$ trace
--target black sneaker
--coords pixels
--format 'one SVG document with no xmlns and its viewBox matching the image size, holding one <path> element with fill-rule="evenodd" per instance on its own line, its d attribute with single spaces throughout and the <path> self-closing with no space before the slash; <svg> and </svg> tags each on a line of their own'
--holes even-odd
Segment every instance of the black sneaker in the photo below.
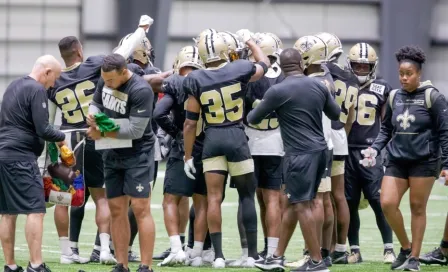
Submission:
<svg viewBox="0 0 448 272">
<path fill-rule="evenodd" d="M 100 252 L 101 251 L 97 250 L 94 249 L 91 254 L 90 258 L 90 262 L 96 263 L 100 263 Z"/>
<path fill-rule="evenodd" d="M 348 264 L 348 259 L 349 253 L 347 252 L 341 252 L 335 251 L 331 254 L 332 264 Z"/>
<path fill-rule="evenodd" d="M 140 261 L 138 256 L 136 252 L 132 251 L 128 251 L 128 262 L 138 262 Z"/>
<path fill-rule="evenodd" d="M 12 270 L 9 266 L 5 265 L 4 268 L 4 272 L 24 272 L 24 269 L 20 266 L 16 266 L 18 267 L 14 270 Z"/>
<path fill-rule="evenodd" d="M 264 249 L 264 250 L 258 253 L 258 256 L 263 259 L 266 259 L 267 253 L 267 249 Z"/>
<path fill-rule="evenodd" d="M 420 271 L 420 264 L 419 260 L 418 260 L 414 257 L 410 257 L 407 261 L 407 262 L 404 267 L 404 271 Z"/>
<path fill-rule="evenodd" d="M 260 260 L 256 262 L 255 263 L 255 267 L 256 267 L 263 271 L 270 271 L 281 272 L 285 271 L 285 267 L 284 266 L 285 260 L 284 256 L 277 257 L 275 256 L 269 256 L 264 260 Z"/>
<path fill-rule="evenodd" d="M 123 265 L 124 264 L 119 263 L 115 266 L 114 266 L 112 271 L 110 272 L 130 272 L 129 268 L 126 269 Z"/>
<path fill-rule="evenodd" d="M 327 267 L 331 267 L 332 265 L 332 260 L 330 256 L 326 256 L 328 257 L 324 257 L 323 260 L 325 264 Z"/>
<path fill-rule="evenodd" d="M 448 257 L 444 255 L 440 247 L 439 247 L 437 248 L 436 248 L 432 251 L 420 256 L 420 262 L 427 265 L 438 264 L 443 266 L 444 265 L 448 265 Z"/>
<path fill-rule="evenodd" d="M 31 264 L 29 263 L 27 268 L 27 272 L 51 272 L 50 268 L 44 263 L 43 263 L 37 268 L 32 268 Z"/>
<path fill-rule="evenodd" d="M 149 268 L 149 266 L 144 265 L 140 264 L 137 270 L 137 272 L 153 272 L 153 270 Z"/>
<path fill-rule="evenodd" d="M 411 249 L 407 249 L 405 250 L 402 248 L 400 248 L 400 252 L 396 259 L 391 265 L 391 269 L 394 270 L 402 270 L 407 263 L 408 258 L 409 258 L 411 253 Z"/>
<path fill-rule="evenodd" d="M 309 261 L 302 266 L 296 269 L 291 270 L 291 272 L 330 272 L 330 271 L 325 264 L 326 263 L 322 260 L 317 263 L 310 259 Z"/>
<path fill-rule="evenodd" d="M 154 258 L 151 259 L 156 260 L 163 260 L 168 257 L 171 252 L 171 248 L 166 249 L 165 251 L 158 255 L 152 257 Z"/>
</svg>

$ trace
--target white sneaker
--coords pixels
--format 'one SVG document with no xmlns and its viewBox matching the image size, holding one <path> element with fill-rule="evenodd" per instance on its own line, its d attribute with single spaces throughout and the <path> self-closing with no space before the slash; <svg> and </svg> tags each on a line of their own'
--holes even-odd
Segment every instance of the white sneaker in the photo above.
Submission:
<svg viewBox="0 0 448 272">
<path fill-rule="evenodd" d="M 301 259 L 295 262 L 291 262 L 284 265 L 287 267 L 296 268 L 301 267 L 309 261 L 310 257 L 309 255 L 303 255 L 305 256 Z"/>
<path fill-rule="evenodd" d="M 61 255 L 60 260 L 60 264 L 85 264 L 89 262 L 91 260 L 88 258 L 81 257 L 78 255 L 73 253 L 72 255 Z"/>
<path fill-rule="evenodd" d="M 395 262 L 396 258 L 395 253 L 394 254 L 393 250 L 387 250 L 384 254 L 384 264 L 393 264 L 391 263 Z"/>
<path fill-rule="evenodd" d="M 100 252 L 100 263 L 103 264 L 109 265 L 113 265 L 117 264 L 117 260 L 115 258 L 111 253 L 112 252 L 108 251 L 105 250 Z"/>
<path fill-rule="evenodd" d="M 188 263 L 189 266 L 195 267 L 199 267 L 204 265 L 203 258 L 201 257 L 196 257 L 194 258 L 189 258 L 185 261 L 186 265 Z"/>
<path fill-rule="evenodd" d="M 242 267 L 242 264 L 245 263 L 248 257 L 244 255 L 242 255 L 239 259 L 233 260 L 229 260 L 226 264 L 228 265 L 226 266 L 233 267 Z"/>
<path fill-rule="evenodd" d="M 212 265 L 213 268 L 216 268 L 221 269 L 226 267 L 226 264 L 224 259 L 222 258 L 218 258 L 215 260 L 214 261 Z"/>
<path fill-rule="evenodd" d="M 253 259 L 255 258 L 249 257 L 241 264 L 241 267 L 248 268 L 255 268 L 255 262 L 258 260 Z"/>
<path fill-rule="evenodd" d="M 159 266 L 172 266 L 178 264 L 183 264 L 185 261 L 187 257 L 184 251 L 182 250 L 180 250 L 176 253 L 171 252 L 168 257 L 165 258 L 162 262 L 157 265 Z"/>
<path fill-rule="evenodd" d="M 215 252 L 211 249 L 207 250 L 204 250 L 202 254 L 202 260 L 205 264 L 206 263 L 212 264 L 214 260 L 215 256 Z"/>
</svg>

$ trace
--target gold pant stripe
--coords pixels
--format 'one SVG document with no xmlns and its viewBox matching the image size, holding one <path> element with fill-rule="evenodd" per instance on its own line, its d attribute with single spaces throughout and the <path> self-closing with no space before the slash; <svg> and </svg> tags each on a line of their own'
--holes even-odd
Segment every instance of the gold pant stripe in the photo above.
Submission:
<svg viewBox="0 0 448 272">
<path fill-rule="evenodd" d="M 331 177 L 336 176 L 343 175 L 345 172 L 345 161 L 338 161 L 334 160 L 332 164 L 331 175 Z"/>
<path fill-rule="evenodd" d="M 203 170 L 204 174 L 206 172 L 219 170 L 220 171 L 226 171 L 227 173 L 228 169 L 227 160 L 225 156 L 217 156 L 219 157 L 215 157 L 206 159 L 203 160 Z"/>
<path fill-rule="evenodd" d="M 243 161 L 237 162 L 228 162 L 230 176 L 238 176 L 254 172 L 254 164 L 253 159 L 248 159 Z"/>
<path fill-rule="evenodd" d="M 322 178 L 321 181 L 320 185 L 318 189 L 318 192 L 321 193 L 331 192 L 331 178 L 329 177 L 325 177 L 327 178 Z"/>
</svg>

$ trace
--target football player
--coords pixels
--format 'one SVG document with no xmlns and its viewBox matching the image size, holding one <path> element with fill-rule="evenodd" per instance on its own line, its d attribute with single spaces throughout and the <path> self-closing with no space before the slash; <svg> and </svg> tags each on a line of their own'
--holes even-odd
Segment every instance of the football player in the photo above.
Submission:
<svg viewBox="0 0 448 272">
<path fill-rule="evenodd" d="M 253 40 L 249 30 L 240 30 L 237 34 L 252 52 L 257 63 L 253 63 L 247 60 L 237 60 L 230 63 L 229 49 L 223 37 L 215 31 L 210 31 L 200 38 L 198 44 L 199 54 L 207 69 L 194 71 L 184 80 L 184 87 L 188 94 L 186 120 L 184 126 L 185 158 L 185 171 L 187 176 L 194 177 L 192 174 L 196 172 L 192 155 L 200 113 L 202 110 L 205 126 L 205 137 L 202 157 L 207 189 L 208 207 L 207 216 L 212 243 L 215 251 L 215 260 L 213 264 L 214 268 L 225 268 L 224 256 L 222 252 L 221 209 L 225 178 L 227 172 L 231 175 L 243 204 L 243 221 L 248 242 L 248 261 L 252 267 L 258 258 L 257 247 L 257 218 L 255 209 L 253 175 L 254 167 L 242 122 L 244 109 L 245 86 L 248 82 L 260 79 L 268 70 L 270 62 Z"/>
<path fill-rule="evenodd" d="M 435 264 L 444 265 L 448 265 L 448 214 L 447 214 L 445 226 L 444 233 L 440 246 L 441 247 L 436 248 L 432 251 L 423 255 L 424 256 L 420 256 L 420 262 L 428 265 Z M 445 185 L 448 186 L 448 181 L 445 181 Z"/>
<path fill-rule="evenodd" d="M 333 78 L 336 90 L 335 95 L 335 100 L 341 108 L 340 120 L 332 122 L 333 161 L 331 172 L 331 183 L 332 196 L 335 204 L 336 220 L 336 241 L 335 250 L 332 254 L 331 258 L 333 264 L 348 264 L 346 243 L 350 217 L 348 206 L 344 191 L 344 180 L 345 158 L 348 154 L 348 145 L 347 140 L 346 125 L 349 114 L 354 111 L 359 88 L 356 76 L 352 72 L 338 65 L 337 61 L 343 52 L 341 42 L 335 35 L 328 33 L 319 33 L 315 35 L 323 40 L 327 45 L 328 49 L 328 59 L 327 66 Z"/>
<path fill-rule="evenodd" d="M 267 118 L 257 125 L 247 124 L 247 115 L 262 99 L 266 91 L 272 86 L 282 81 L 284 76 L 278 64 L 281 49 L 279 40 L 274 34 L 268 33 L 261 33 L 257 35 L 257 45 L 261 48 L 263 52 L 270 60 L 271 66 L 265 76 L 259 80 L 248 84 L 248 91 L 246 96 L 245 109 L 245 132 L 249 139 L 248 143 L 254 162 L 255 176 L 255 180 L 257 187 L 257 197 L 260 208 L 261 223 L 265 241 L 263 250 L 259 255 L 263 258 L 274 253 L 278 244 L 280 227 L 278 223 L 281 221 L 280 198 L 280 192 L 282 180 L 283 169 L 282 165 L 283 147 L 278 121 L 275 112 L 271 113 Z M 249 59 L 253 60 L 252 55 Z"/>
<path fill-rule="evenodd" d="M 63 72 L 53 88 L 49 93 L 49 110 L 52 123 L 54 122 L 57 107 L 62 111 L 62 129 L 74 129 L 87 128 L 86 117 L 89 105 L 92 100 L 96 85 L 101 75 L 101 67 L 104 56 L 93 56 L 84 61 L 82 46 L 76 37 L 70 36 L 62 39 L 59 43 L 60 52 L 67 68 Z M 110 251 L 110 213 L 105 193 L 103 175 L 103 166 L 101 154 L 95 150 L 94 142 L 86 139 L 84 160 L 85 182 L 97 207 L 96 220 L 99 230 L 100 247 L 96 246 L 92 255 L 99 255 L 100 262 L 115 265 L 116 261 Z M 61 255 L 60 261 L 62 264 L 85 263 L 90 260 L 80 257 L 77 249 L 71 251 L 68 236 L 69 220 L 67 207 L 56 205 L 55 210 L 55 222 L 60 239 Z M 127 58 L 132 53 L 134 49 L 143 39 L 147 30 L 154 20 L 146 15 L 141 17 L 139 26 L 132 38 L 122 45 L 116 52 Z M 78 133 L 71 140 L 77 140 Z"/>
<path fill-rule="evenodd" d="M 380 199 L 380 193 L 381 183 L 384 173 L 381 156 L 377 156 L 377 161 L 374 167 L 367 168 L 360 165 L 359 161 L 363 159 L 361 151 L 371 145 L 378 135 L 381 125 L 382 117 L 387 99 L 392 88 L 384 79 L 380 79 L 376 77 L 376 68 L 378 64 L 378 58 L 374 49 L 368 43 L 357 43 L 350 50 L 347 57 L 347 67 L 357 76 L 360 88 L 359 89 L 354 115 L 349 118 L 348 122 L 352 123 L 348 136 L 349 155 L 346 160 L 345 175 L 345 192 L 350 212 L 350 222 L 348 236 L 351 254 L 348 258 L 348 263 L 358 263 L 362 262 L 362 257 L 360 251 L 359 237 L 360 221 L 358 209 L 362 191 L 364 196 L 368 201 L 375 214 L 377 225 L 381 233 L 384 245 L 384 263 L 392 264 L 395 260 L 395 255 L 393 249 L 393 243 L 392 230 L 388 224 L 381 208 Z"/>
<path fill-rule="evenodd" d="M 187 99 L 187 95 L 184 91 L 182 84 L 186 76 L 195 70 L 204 68 L 202 62 L 199 56 L 198 49 L 194 46 L 186 46 L 180 50 L 173 66 L 176 73 L 169 77 L 163 82 L 162 89 L 164 95 L 157 105 L 154 114 L 154 118 L 159 126 L 175 139 L 168 160 L 164 183 L 164 197 L 163 201 L 165 226 L 170 239 L 170 254 L 159 265 L 166 266 L 182 263 L 188 258 L 182 248 L 183 244 L 180 238 L 180 232 L 185 230 L 185 226 L 181 231 L 180 216 L 180 207 L 182 198 L 193 196 L 193 202 L 195 213 L 195 240 L 193 248 L 189 253 L 188 263 L 192 266 L 201 266 L 203 245 L 207 229 L 206 213 L 207 207 L 206 191 L 205 180 L 202 171 L 197 172 L 194 180 L 188 178 L 184 171 L 183 155 L 184 157 L 182 130 L 185 119 L 185 102 Z M 200 155 L 202 151 L 203 137 L 202 126 L 198 126 L 196 141 L 194 151 L 196 158 L 196 169 L 201 169 L 200 160 Z M 169 117 L 171 111 L 174 118 Z M 188 211 L 188 202 L 185 203 Z"/>
<path fill-rule="evenodd" d="M 318 188 L 316 197 L 313 201 L 312 210 L 316 224 L 318 239 L 321 244 L 321 255 L 327 267 L 331 266 L 330 250 L 334 219 L 333 209 L 331 199 L 331 175 L 332 155 L 333 145 L 331 137 L 331 120 L 323 113 L 322 118 L 323 129 L 326 142 L 328 147 L 327 166 Z M 297 40 L 294 46 L 301 54 L 304 67 L 304 74 L 310 77 L 319 78 L 327 87 L 329 92 L 334 96 L 334 83 L 329 71 L 324 65 L 327 60 L 328 49 L 326 44 L 323 40 L 316 36 L 304 36 Z M 304 258 L 296 262 L 291 263 L 286 265 L 292 267 L 301 267 L 310 260 L 308 249 L 304 249 Z"/>
</svg>

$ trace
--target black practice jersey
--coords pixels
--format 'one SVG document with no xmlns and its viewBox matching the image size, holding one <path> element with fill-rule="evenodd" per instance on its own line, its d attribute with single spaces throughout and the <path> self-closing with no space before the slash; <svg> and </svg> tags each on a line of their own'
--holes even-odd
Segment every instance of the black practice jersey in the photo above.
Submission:
<svg viewBox="0 0 448 272">
<path fill-rule="evenodd" d="M 357 103 L 355 107 L 355 112 L 351 129 L 348 138 L 348 145 L 351 147 L 367 147 L 372 145 L 378 135 L 381 126 L 382 114 L 382 110 L 384 105 L 387 101 L 391 87 L 384 79 L 374 79 L 371 83 L 361 87 L 358 93 Z"/>
<path fill-rule="evenodd" d="M 247 84 L 256 71 L 256 66 L 251 62 L 247 60 L 236 60 L 217 69 L 202 70 L 198 70 L 191 72 L 184 81 L 184 86 L 186 93 L 195 97 L 201 106 L 202 116 L 204 119 L 205 129 L 210 126 L 219 126 L 240 125 L 244 116 L 244 101 L 247 89 Z"/>
</svg>

